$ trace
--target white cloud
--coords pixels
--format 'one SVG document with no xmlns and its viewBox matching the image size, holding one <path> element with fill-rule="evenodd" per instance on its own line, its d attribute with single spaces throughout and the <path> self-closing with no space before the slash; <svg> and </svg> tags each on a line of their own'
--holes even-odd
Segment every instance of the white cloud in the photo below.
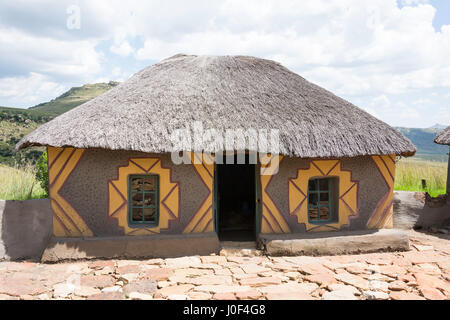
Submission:
<svg viewBox="0 0 450 320">
<path fill-rule="evenodd" d="M 110 47 L 110 51 L 118 55 L 126 57 L 133 53 L 135 51 L 134 49 L 129 43 L 126 39 L 127 35 L 125 31 L 121 30 L 123 31 L 117 31 L 114 35 L 114 44 Z"/>
<path fill-rule="evenodd" d="M 126 40 L 118 44 L 116 44 L 110 47 L 111 52 L 112 52 L 121 56 L 128 56 L 135 51 L 134 50 L 134 49 Z"/>
<path fill-rule="evenodd" d="M 97 73 L 101 70 L 100 62 L 102 55 L 95 50 L 96 41 L 90 40 L 85 40 L 77 41 L 63 40 L 46 37 L 39 37 L 14 29 L 0 28 L 0 68 L 7 69 L 13 64 L 19 70 L 24 69 L 27 71 L 50 74 L 57 76 L 63 76 L 82 79 L 86 79 L 91 75 Z"/>
<path fill-rule="evenodd" d="M 60 1 L 56 10 L 47 0 L 21 6 L 25 19 L 13 19 L 20 10 L 11 3 L 7 9 L 0 9 L 0 62 L 0 69 L 9 70 L 15 76 L 32 72 L 46 75 L 53 79 L 61 78 L 89 82 L 99 79 L 127 79 L 130 73 L 130 65 L 154 62 L 178 53 L 203 54 L 231 54 L 250 55 L 277 60 L 295 72 L 337 94 L 352 101 L 389 123 L 403 122 L 402 117 L 408 118 L 411 125 L 434 121 L 434 116 L 420 108 L 424 105 L 416 103 L 420 92 L 427 92 L 439 88 L 450 88 L 450 25 L 443 25 L 438 32 L 432 27 L 436 10 L 427 0 L 327 0 L 281 1 L 259 0 L 213 2 L 204 0 L 171 2 L 163 1 L 114 0 L 78 1 L 81 11 L 81 29 L 77 31 L 66 30 L 63 8 L 74 1 Z M 438 107 L 448 92 L 436 91 L 429 106 Z M 43 21 L 44 27 L 37 32 L 39 24 L 35 21 Z M 2 25 L 2 21 L 7 21 L 9 25 Z M 61 10 L 63 16 L 57 16 Z"/>
<path fill-rule="evenodd" d="M 403 6 L 410 5 L 415 5 L 429 3 L 429 0 L 400 0 L 400 1 Z"/>
<path fill-rule="evenodd" d="M 29 75 L 20 77 L 10 77 L 0 78 L 0 101 L 8 100 L 8 101 L 12 102 L 15 107 L 29 107 L 43 101 L 52 99 L 64 92 L 66 88 L 59 84 L 52 81 L 47 77 L 41 74 L 31 72 Z"/>
</svg>

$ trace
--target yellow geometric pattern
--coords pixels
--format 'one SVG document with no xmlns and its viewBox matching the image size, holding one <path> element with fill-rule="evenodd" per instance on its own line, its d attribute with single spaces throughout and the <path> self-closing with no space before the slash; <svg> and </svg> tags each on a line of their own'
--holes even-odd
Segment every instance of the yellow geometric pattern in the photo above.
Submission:
<svg viewBox="0 0 450 320">
<path fill-rule="evenodd" d="M 163 168 L 161 158 L 157 157 L 142 157 L 138 158 L 130 158 L 127 165 L 118 168 L 118 178 L 115 180 L 109 180 L 108 185 L 109 199 L 108 216 L 112 217 L 118 220 L 118 225 L 123 228 L 126 235 L 144 235 L 161 233 L 160 231 L 169 227 L 169 221 L 178 219 L 179 215 L 179 182 L 171 182 L 171 168 Z M 152 227 L 130 227 L 128 223 L 128 176 L 134 174 L 152 174 L 159 175 L 159 179 L 160 183 L 159 188 L 159 222 L 158 226 Z"/>
<path fill-rule="evenodd" d="M 273 177 L 273 173 L 277 172 L 280 164 L 284 156 L 278 156 L 278 163 L 275 163 L 276 156 L 273 156 L 267 164 L 261 164 L 261 187 L 262 193 L 261 197 L 262 203 L 262 210 L 261 233 L 290 233 L 290 229 L 286 221 L 280 211 L 276 206 L 274 202 L 269 195 L 266 190 L 271 181 Z"/>
<path fill-rule="evenodd" d="M 370 229 L 393 228 L 393 208 L 394 188 L 395 166 L 395 155 L 386 155 L 384 156 L 372 156 L 372 159 L 375 163 L 387 186 L 388 190 L 382 199 L 380 200 L 368 221 L 367 226 Z"/>
<path fill-rule="evenodd" d="M 48 147 L 49 181 L 49 194 L 53 211 L 53 234 L 57 237 L 88 237 L 93 236 L 92 232 L 77 212 L 59 193 L 60 190 L 68 178 L 79 162 L 85 151 L 84 149 Z"/>
<path fill-rule="evenodd" d="M 297 220 L 299 224 L 304 224 L 307 231 L 325 231 L 338 230 L 344 225 L 348 225 L 350 217 L 355 217 L 358 213 L 358 195 L 359 185 L 358 181 L 353 181 L 351 175 L 351 171 L 344 170 L 342 169 L 340 160 L 311 160 L 308 169 L 299 169 L 297 173 L 297 177 L 289 179 L 288 185 L 289 195 L 289 214 L 297 216 Z M 320 225 L 309 223 L 308 219 L 307 198 L 308 183 L 310 179 L 316 177 L 339 177 L 339 194 L 338 217 L 337 221 Z"/>
<path fill-rule="evenodd" d="M 212 232 L 214 231 L 213 216 L 213 197 L 214 175 L 214 167 L 213 160 L 208 154 L 194 153 L 190 153 L 191 162 L 195 170 L 208 190 L 208 194 L 183 231 L 183 233 L 193 233 Z M 202 156 L 208 158 L 203 160 Z"/>
</svg>

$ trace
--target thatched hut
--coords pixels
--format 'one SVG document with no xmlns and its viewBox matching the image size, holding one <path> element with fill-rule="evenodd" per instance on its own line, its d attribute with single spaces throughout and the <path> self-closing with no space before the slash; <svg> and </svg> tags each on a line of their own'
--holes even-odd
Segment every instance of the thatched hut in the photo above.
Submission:
<svg viewBox="0 0 450 320">
<path fill-rule="evenodd" d="M 204 239 L 255 240 L 259 234 L 300 233 L 320 231 L 379 229 L 392 227 L 393 186 L 396 156 L 412 156 L 416 151 L 415 146 L 398 131 L 336 95 L 308 81 L 274 61 L 245 56 L 206 56 L 176 55 L 144 69 L 122 84 L 43 125 L 17 143 L 18 150 L 29 146 L 46 146 L 48 150 L 50 196 L 54 214 L 53 225 L 55 238 L 101 238 L 128 239 L 132 236 L 143 236 L 142 241 L 162 239 L 168 235 L 180 242 L 171 242 L 171 248 L 181 243 L 192 248 L 206 245 Z M 205 130 L 214 129 L 216 133 L 231 129 L 279 130 L 279 163 L 272 162 L 274 154 L 268 163 L 224 164 L 213 163 L 206 157 L 196 158 L 197 152 L 254 152 L 262 151 L 252 144 L 240 150 L 223 143 L 215 144 L 196 138 L 192 147 L 174 147 L 171 137 L 176 130 L 195 126 L 199 121 Z M 175 164 L 169 152 L 186 150 L 188 157 L 199 160 L 191 163 Z"/>
<path fill-rule="evenodd" d="M 435 139 L 434 140 L 435 143 L 450 146 L 450 126 L 447 127 L 447 128 L 438 133 Z M 447 186 L 446 188 L 447 194 L 450 194 L 450 151 L 449 153 L 448 167 L 447 176 Z"/>
<path fill-rule="evenodd" d="M 445 145 L 449 145 L 450 147 L 450 126 L 447 127 L 447 128 L 439 132 L 434 140 L 435 143 Z"/>
</svg>

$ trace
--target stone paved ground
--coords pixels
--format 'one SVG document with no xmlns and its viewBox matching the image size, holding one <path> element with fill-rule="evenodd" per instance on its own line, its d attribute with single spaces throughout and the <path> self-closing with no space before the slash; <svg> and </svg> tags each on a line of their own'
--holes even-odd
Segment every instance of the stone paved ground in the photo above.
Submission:
<svg viewBox="0 0 450 320">
<path fill-rule="evenodd" d="M 170 259 L 154 259 L 141 261 L 121 260 L 94 261 L 54 264 L 43 264 L 27 262 L 0 262 L 0 299 L 397 299 L 450 299 L 450 237 L 446 235 L 435 236 L 409 231 L 413 250 L 408 252 L 385 253 L 324 257 L 267 257 L 263 256 L 243 257 L 235 255 L 219 256 L 195 256 Z"/>
</svg>

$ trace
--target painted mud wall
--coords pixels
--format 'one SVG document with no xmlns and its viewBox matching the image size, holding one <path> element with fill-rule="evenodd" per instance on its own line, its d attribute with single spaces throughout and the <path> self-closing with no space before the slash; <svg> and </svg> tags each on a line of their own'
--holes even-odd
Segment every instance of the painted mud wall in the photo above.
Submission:
<svg viewBox="0 0 450 320">
<path fill-rule="evenodd" d="M 173 234 L 213 232 L 213 195 L 214 173 L 213 166 L 205 163 L 174 165 L 168 154 L 148 154 L 135 152 L 95 149 L 49 148 L 49 164 L 50 196 L 53 213 L 53 234 L 58 237 L 77 237 Z M 272 175 L 261 175 L 259 193 L 262 199 L 258 219 L 262 233 L 291 233 L 315 231 L 360 230 L 392 227 L 393 180 L 395 169 L 395 156 L 375 156 L 328 160 L 315 160 L 281 157 L 278 174 Z M 127 222 L 127 175 L 144 173 L 158 174 L 160 178 L 160 222 L 157 227 L 147 228 L 130 227 Z M 339 180 L 338 220 L 325 224 L 312 224 L 308 222 L 307 215 L 306 186 L 310 177 L 336 176 Z"/>
<path fill-rule="evenodd" d="M 277 175 L 261 176 L 262 200 L 261 233 L 297 233 L 317 231 L 358 230 L 386 228 L 392 228 L 393 198 L 393 191 L 395 171 L 395 155 L 390 156 L 373 156 L 328 160 L 322 160 L 302 159 L 285 157 L 281 159 Z M 337 209 L 338 215 L 337 220 L 324 224 L 309 223 L 307 213 L 307 190 L 308 180 L 314 177 L 335 177 L 339 178 L 338 203 Z"/>
<path fill-rule="evenodd" d="M 213 232 L 212 196 L 213 180 L 213 166 L 200 163 L 174 165 L 170 159 L 170 155 L 151 154 L 123 151 L 112 151 L 100 149 L 88 149 L 58 148 L 48 147 L 50 196 L 53 213 L 53 234 L 57 237 L 76 237 L 173 234 L 208 232 Z M 158 174 L 160 178 L 160 217 L 158 226 L 151 228 L 130 228 L 127 223 L 127 196 L 126 183 L 128 174 L 146 174 L 144 173 Z"/>
</svg>

